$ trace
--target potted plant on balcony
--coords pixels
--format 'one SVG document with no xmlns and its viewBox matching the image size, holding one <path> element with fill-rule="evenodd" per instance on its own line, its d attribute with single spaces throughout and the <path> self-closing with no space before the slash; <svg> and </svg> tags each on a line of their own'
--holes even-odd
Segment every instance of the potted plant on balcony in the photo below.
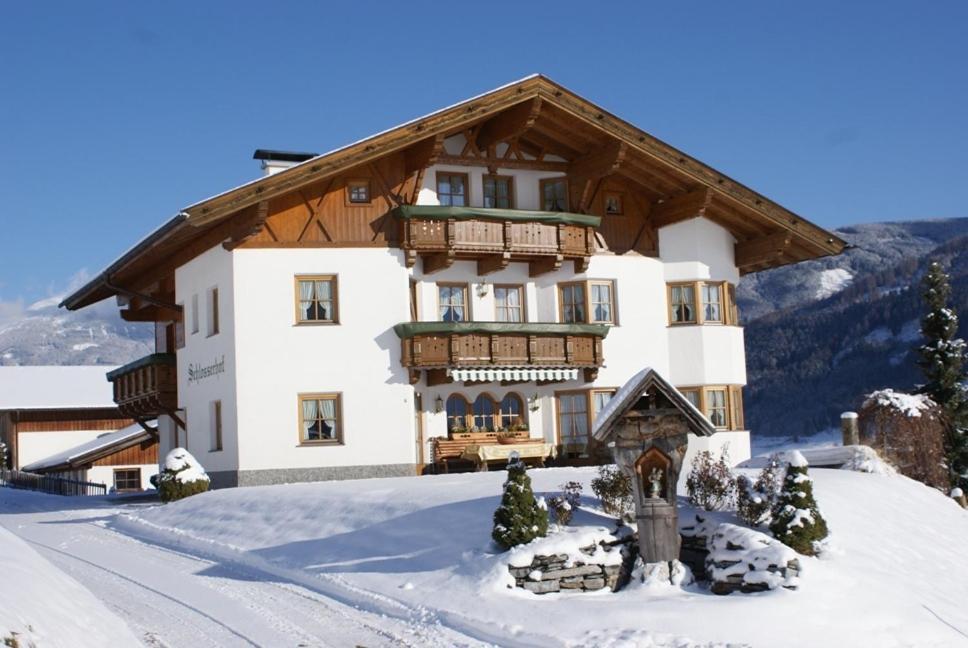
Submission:
<svg viewBox="0 0 968 648">
<path fill-rule="evenodd" d="M 496 437 L 499 444 L 503 444 L 506 445 L 515 443 L 517 440 L 517 436 L 516 432 L 510 430 L 502 427 L 501 431 L 498 432 Z"/>
</svg>

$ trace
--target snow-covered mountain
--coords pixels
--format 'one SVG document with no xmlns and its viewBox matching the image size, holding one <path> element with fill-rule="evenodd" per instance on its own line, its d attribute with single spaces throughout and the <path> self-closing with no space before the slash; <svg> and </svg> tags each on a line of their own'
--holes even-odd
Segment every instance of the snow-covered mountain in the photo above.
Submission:
<svg viewBox="0 0 968 648">
<path fill-rule="evenodd" d="M 61 297 L 57 296 L 39 301 L 0 321 L 0 365 L 91 365 L 95 364 L 114 365 L 124 364 L 153 351 L 153 327 L 149 324 L 132 324 L 120 319 L 117 308 L 111 300 L 77 312 L 70 312 L 57 307 Z"/>
</svg>

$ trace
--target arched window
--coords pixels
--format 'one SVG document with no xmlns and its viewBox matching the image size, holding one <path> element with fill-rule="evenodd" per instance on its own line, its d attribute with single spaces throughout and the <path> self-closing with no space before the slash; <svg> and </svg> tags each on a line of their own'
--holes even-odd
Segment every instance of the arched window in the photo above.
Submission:
<svg viewBox="0 0 968 648">
<path fill-rule="evenodd" d="M 448 431 L 452 431 L 456 429 L 466 429 L 467 425 L 468 403 L 466 399 L 460 394 L 453 394 L 447 399 L 446 403 L 447 423 Z"/>
<path fill-rule="evenodd" d="M 517 425 L 521 425 L 525 423 L 523 402 L 520 396 L 512 392 L 504 396 L 499 406 L 499 423 L 500 427 L 509 429 L 513 426 Z"/>
<path fill-rule="evenodd" d="M 483 430 L 494 431 L 494 426 L 495 402 L 491 396 L 485 393 L 478 396 L 473 405 L 473 426 L 477 427 Z"/>
</svg>

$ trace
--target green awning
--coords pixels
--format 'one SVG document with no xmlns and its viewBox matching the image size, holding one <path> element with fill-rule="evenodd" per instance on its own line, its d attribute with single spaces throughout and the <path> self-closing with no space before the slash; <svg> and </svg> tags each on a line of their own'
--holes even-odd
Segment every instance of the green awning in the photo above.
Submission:
<svg viewBox="0 0 968 648">
<path fill-rule="evenodd" d="M 538 222 L 599 227 L 602 217 L 591 215 L 566 212 L 533 211 L 525 210 L 427 205 L 404 205 L 394 208 L 391 213 L 397 218 L 408 219 L 446 220 L 450 219 L 461 220 L 482 219 L 498 221 Z"/>
<path fill-rule="evenodd" d="M 592 335 L 606 338 L 610 325 L 604 324 L 561 323 L 522 323 L 500 322 L 404 322 L 394 326 L 394 330 L 400 339 L 408 339 L 416 335 L 461 333 L 465 334 L 476 333 L 495 333 L 529 335 Z"/>
</svg>

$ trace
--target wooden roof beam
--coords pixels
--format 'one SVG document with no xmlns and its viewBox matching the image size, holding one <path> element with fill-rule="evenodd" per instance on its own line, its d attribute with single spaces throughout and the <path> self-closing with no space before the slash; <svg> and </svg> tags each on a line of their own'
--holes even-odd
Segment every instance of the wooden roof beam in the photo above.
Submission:
<svg viewBox="0 0 968 648">
<path fill-rule="evenodd" d="M 628 146 L 625 142 L 613 141 L 599 150 L 581 158 L 572 161 L 569 167 L 569 175 L 579 178 L 594 179 L 605 177 L 618 171 L 626 160 L 628 153 Z"/>
<path fill-rule="evenodd" d="M 437 158 L 444 151 L 444 134 L 440 133 L 432 137 L 425 138 L 413 146 L 407 149 L 404 154 L 405 164 L 405 174 L 409 175 L 414 172 L 430 166 L 434 164 Z"/>
<path fill-rule="evenodd" d="M 736 244 L 734 249 L 735 265 L 741 269 L 775 261 L 788 253 L 794 234 L 789 231 L 781 231 L 772 234 Z"/>
<path fill-rule="evenodd" d="M 654 227 L 657 229 L 696 217 L 704 216 L 712 197 L 712 190 L 707 187 L 701 187 L 657 203 L 652 206 L 651 215 Z"/>
<path fill-rule="evenodd" d="M 482 123 L 476 132 L 476 145 L 479 150 L 485 150 L 489 147 L 503 141 L 514 140 L 533 126 L 541 111 L 542 105 L 542 99 L 538 97 L 518 104 Z"/>
</svg>

